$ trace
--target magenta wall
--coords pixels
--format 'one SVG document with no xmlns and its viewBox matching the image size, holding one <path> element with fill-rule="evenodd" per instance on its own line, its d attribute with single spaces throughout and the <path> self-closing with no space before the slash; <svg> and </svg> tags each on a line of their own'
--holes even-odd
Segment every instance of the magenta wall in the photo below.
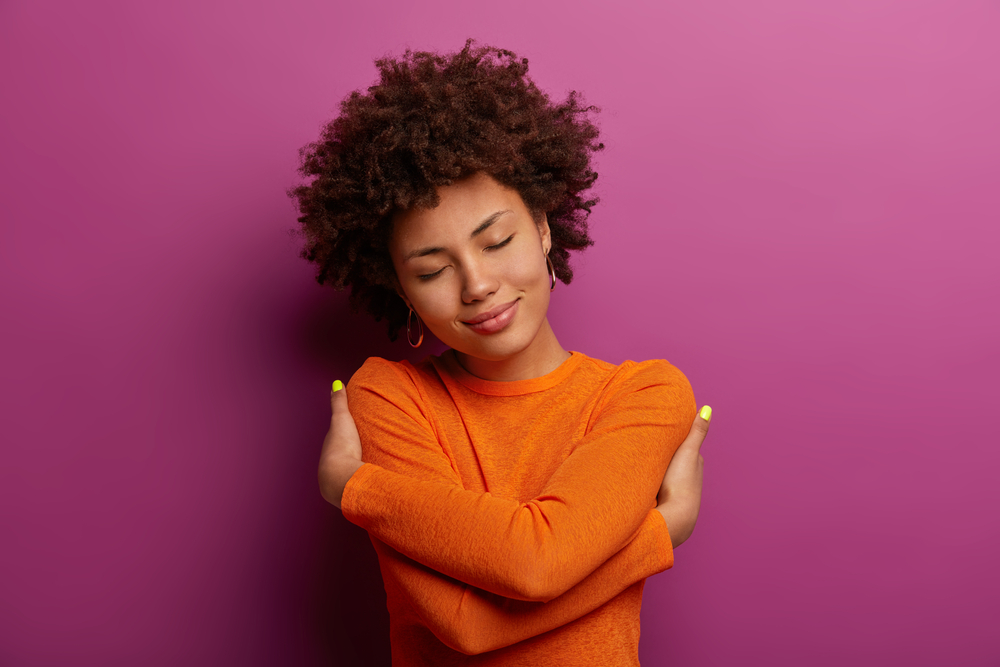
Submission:
<svg viewBox="0 0 1000 667">
<path fill-rule="evenodd" d="M 283 190 L 295 181 L 296 154 L 349 91 L 373 81 L 373 58 L 409 47 L 456 49 L 471 35 L 528 56 L 536 82 L 559 96 L 576 87 L 602 108 L 601 203 L 592 219 L 597 244 L 578 264 L 578 280 L 555 291 L 552 321 L 565 346 L 614 361 L 666 356 L 688 374 L 700 402 L 715 406 L 703 519 L 672 570 L 649 581 L 643 615 L 643 665 L 995 665 L 1000 658 L 997 392 L 1000 212 L 1000 6 L 985 0 L 623 2 L 420 3 L 32 2 L 9 0 L 0 5 L 0 122 L 2 445 L 0 472 L 0 665 L 386 665 L 388 654 L 381 584 L 367 537 L 321 500 L 314 477 L 331 379 L 346 379 L 367 355 L 408 356 L 409 347 L 384 343 L 380 327 L 349 313 L 343 297 L 316 286 L 289 233 L 296 215 Z"/>
</svg>

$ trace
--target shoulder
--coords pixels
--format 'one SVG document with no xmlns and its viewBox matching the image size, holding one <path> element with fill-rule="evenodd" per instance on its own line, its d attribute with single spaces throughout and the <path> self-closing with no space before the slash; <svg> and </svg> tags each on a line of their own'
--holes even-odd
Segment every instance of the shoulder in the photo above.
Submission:
<svg viewBox="0 0 1000 667">
<path fill-rule="evenodd" d="M 415 365 L 407 361 L 397 362 L 378 357 L 370 357 L 364 363 L 352 376 L 347 386 L 350 396 L 365 393 L 373 393 L 388 398 L 404 398 L 416 399 L 425 392 L 427 387 L 440 381 L 429 357 Z"/>
<path fill-rule="evenodd" d="M 690 384 L 684 374 L 676 367 L 665 359 L 654 359 L 642 361 L 636 361 L 628 360 L 619 365 L 614 364 L 576 352 L 581 357 L 580 370 L 584 374 L 604 377 L 610 386 L 627 386 L 634 387 L 646 385 L 675 385 L 690 388 Z"/>
<path fill-rule="evenodd" d="M 378 357 L 369 357 L 351 378 L 349 385 L 365 386 L 393 380 L 408 376 L 407 368 L 408 362 L 394 362 Z"/>
<path fill-rule="evenodd" d="M 588 362 L 592 362 L 594 370 L 606 374 L 606 382 L 603 393 L 604 402 L 616 402 L 628 397 L 640 401 L 647 399 L 661 404 L 665 401 L 680 406 L 694 403 L 694 394 L 690 383 L 682 371 L 665 359 L 655 359 L 636 362 L 629 360 L 617 366 L 600 360 L 588 358 Z"/>
<path fill-rule="evenodd" d="M 620 381 L 634 385 L 666 385 L 686 388 L 690 391 L 690 384 L 686 376 L 676 367 L 665 359 L 653 359 L 639 362 L 629 360 L 618 366 L 616 376 Z"/>
</svg>

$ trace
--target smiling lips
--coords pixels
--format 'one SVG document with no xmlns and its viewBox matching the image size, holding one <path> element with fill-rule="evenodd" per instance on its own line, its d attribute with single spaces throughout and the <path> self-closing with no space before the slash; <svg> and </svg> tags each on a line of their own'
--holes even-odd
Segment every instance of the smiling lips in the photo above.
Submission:
<svg viewBox="0 0 1000 667">
<path fill-rule="evenodd" d="M 498 332 L 504 329 L 513 319 L 517 311 L 518 299 L 511 302 L 498 306 L 467 321 L 463 321 L 469 328 L 478 333 L 483 334 L 490 334 Z"/>
</svg>

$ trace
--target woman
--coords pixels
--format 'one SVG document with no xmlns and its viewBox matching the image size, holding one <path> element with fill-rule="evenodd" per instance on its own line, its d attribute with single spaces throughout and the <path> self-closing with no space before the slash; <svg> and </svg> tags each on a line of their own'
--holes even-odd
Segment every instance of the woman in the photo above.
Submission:
<svg viewBox="0 0 1000 667">
<path fill-rule="evenodd" d="M 506 51 L 469 44 L 456 55 L 412 53 L 378 62 L 382 79 L 365 94 L 352 93 L 319 141 L 303 150 L 303 173 L 314 180 L 295 190 L 307 243 L 303 255 L 319 265 L 318 281 L 351 286 L 353 303 L 388 321 L 391 337 L 405 325 L 411 346 L 420 344 L 425 326 L 452 349 L 415 365 L 370 358 L 343 390 L 334 382 L 331 427 L 324 443 L 319 472 L 321 491 L 347 518 L 368 530 L 378 553 L 387 593 L 394 665 L 636 665 L 643 579 L 673 565 L 672 549 L 691 535 L 700 505 L 702 465 L 699 450 L 711 412 L 706 406 L 698 418 L 690 385 L 678 370 L 663 360 L 614 365 L 563 349 L 545 315 L 557 279 L 570 282 L 569 252 L 591 245 L 585 220 L 596 200 L 585 196 L 597 177 L 590 164 L 598 133 L 575 94 L 556 105 L 527 78 L 527 62 Z"/>
</svg>

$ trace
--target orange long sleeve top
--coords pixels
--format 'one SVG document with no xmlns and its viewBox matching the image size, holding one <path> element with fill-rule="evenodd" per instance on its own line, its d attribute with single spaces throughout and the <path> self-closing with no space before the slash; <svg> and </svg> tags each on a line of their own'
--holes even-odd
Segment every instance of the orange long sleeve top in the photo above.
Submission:
<svg viewBox="0 0 1000 667">
<path fill-rule="evenodd" d="M 363 444 L 365 464 L 354 475 L 343 492 L 343 515 L 369 532 L 378 555 L 387 595 L 394 666 L 501 665 L 637 665 L 641 597 L 644 578 L 673 566 L 673 556 L 667 526 L 655 508 L 655 497 L 670 458 L 688 433 L 697 408 L 685 375 L 665 361 L 627 362 L 617 366 L 575 352 L 557 369 L 544 377 L 512 382 L 489 382 L 465 373 L 450 351 L 415 365 L 370 358 L 347 384 L 349 403 Z"/>
</svg>

